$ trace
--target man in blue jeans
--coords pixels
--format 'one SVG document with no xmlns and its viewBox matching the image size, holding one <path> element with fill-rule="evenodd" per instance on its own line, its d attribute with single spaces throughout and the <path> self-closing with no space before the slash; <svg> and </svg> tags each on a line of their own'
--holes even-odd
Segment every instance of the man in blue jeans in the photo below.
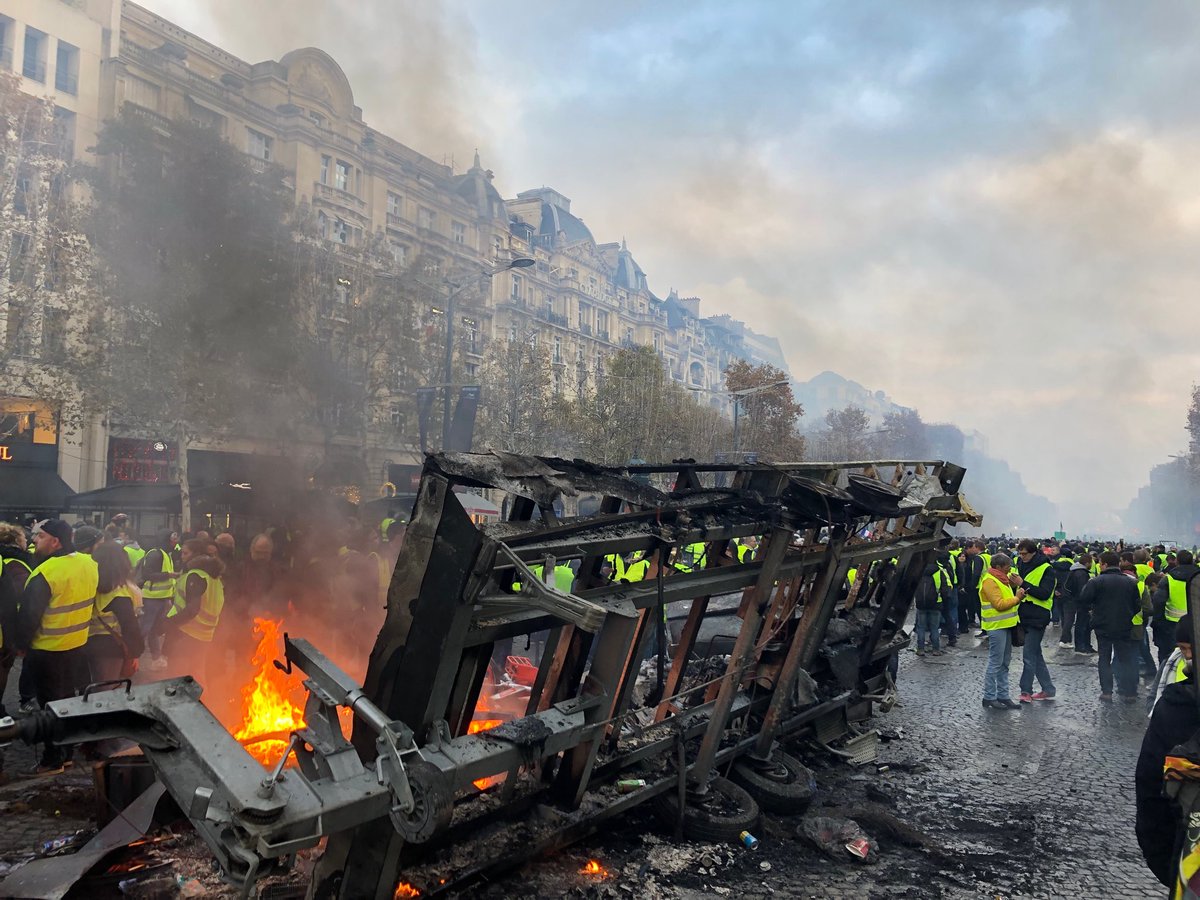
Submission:
<svg viewBox="0 0 1200 900">
<path fill-rule="evenodd" d="M 937 552 L 937 565 L 941 571 L 941 579 L 946 588 L 943 596 L 944 600 L 941 610 L 941 626 L 950 647 L 955 647 L 957 643 L 959 615 L 958 609 L 959 605 L 957 574 L 957 566 L 954 559 L 944 547 Z M 949 544 L 948 540 L 942 543 Z"/>
<path fill-rule="evenodd" d="M 1046 628 L 1050 624 L 1056 578 L 1049 561 L 1034 541 L 1024 538 L 1017 546 L 1017 584 L 1023 591 L 1023 599 L 1019 607 L 1019 619 L 1025 633 L 1025 641 L 1022 650 L 1023 665 L 1020 680 L 1020 703 L 1053 700 L 1057 693 L 1043 656 L 1042 643 Z M 1035 677 L 1041 688 L 1040 692 L 1032 693 Z"/>
<path fill-rule="evenodd" d="M 1019 704 L 1013 702 L 1009 695 L 1008 671 L 1011 657 L 1013 628 L 1018 624 L 1018 605 L 1024 593 L 1014 591 L 1012 586 L 1015 576 L 1010 576 L 1012 561 L 1006 554 L 998 553 L 992 557 L 991 566 L 983 572 L 979 585 L 981 627 L 988 638 L 988 661 L 984 679 L 983 707 L 998 709 L 1020 709 Z"/>
</svg>

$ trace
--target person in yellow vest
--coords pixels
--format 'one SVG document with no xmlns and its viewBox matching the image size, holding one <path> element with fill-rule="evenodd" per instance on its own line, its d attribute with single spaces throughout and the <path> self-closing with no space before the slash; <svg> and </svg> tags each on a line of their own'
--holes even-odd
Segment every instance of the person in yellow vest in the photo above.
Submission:
<svg viewBox="0 0 1200 900">
<path fill-rule="evenodd" d="M 1192 551 L 1180 550 L 1177 555 L 1175 566 L 1169 569 L 1152 597 L 1153 618 L 1152 623 L 1153 639 L 1157 648 L 1160 665 L 1173 652 L 1176 625 L 1188 611 L 1187 586 L 1200 572 L 1194 561 Z"/>
<path fill-rule="evenodd" d="M 182 548 L 183 571 L 177 580 L 175 594 L 165 620 L 165 640 L 164 651 L 171 669 L 178 674 L 191 674 L 203 683 L 206 673 L 206 663 L 224 604 L 223 565 L 219 559 L 208 553 L 210 541 L 199 539 L 186 541 Z"/>
<path fill-rule="evenodd" d="M 1025 595 L 1023 589 L 1013 589 L 1021 581 L 1012 571 L 1012 559 L 1004 554 L 998 553 L 991 556 L 991 565 L 983 574 L 980 582 L 981 622 L 984 633 L 988 635 L 988 663 L 985 671 L 982 704 L 985 708 L 1006 709 L 1019 709 L 1020 705 L 1013 702 L 1010 696 L 1008 676 L 1011 657 L 1013 628 L 1018 624 L 1018 605 Z"/>
<path fill-rule="evenodd" d="M 29 554 L 26 549 L 25 530 L 16 524 L 0 523 L 0 718 L 7 716 L 3 700 L 10 672 L 18 656 L 16 637 L 18 633 L 17 618 L 21 596 L 32 570 Z M 27 701 L 32 704 L 32 692 Z"/>
<path fill-rule="evenodd" d="M 25 585 L 18 617 L 18 639 L 27 650 L 24 665 L 32 667 L 36 698 L 41 705 L 70 697 L 87 681 L 86 646 L 92 607 L 98 584 L 98 571 L 93 558 L 75 551 L 72 529 L 64 520 L 56 519 L 43 522 L 35 532 L 34 568 Z M 68 755 L 62 747 L 46 744 L 34 774 L 53 774 L 63 771 Z"/>
<path fill-rule="evenodd" d="M 1021 703 L 1055 699 L 1056 691 L 1044 658 L 1042 644 L 1046 629 L 1051 622 L 1056 576 L 1049 560 L 1035 541 L 1023 538 L 1017 545 L 1017 573 L 1024 596 L 1019 607 L 1019 619 L 1025 633 L 1022 655 L 1023 666 L 1019 681 Z M 1033 692 L 1035 678 L 1042 690 Z"/>
<path fill-rule="evenodd" d="M 1166 687 L 1182 681 L 1190 675 L 1193 669 L 1192 618 L 1190 613 L 1184 615 L 1176 625 L 1176 648 L 1164 662 L 1158 673 L 1152 692 L 1152 703 L 1149 715 L 1153 714 L 1154 708 Z"/>
<path fill-rule="evenodd" d="M 143 637 L 138 623 L 136 598 L 141 594 L 132 582 L 132 569 L 123 548 L 108 542 L 96 546 L 93 556 L 98 568 L 97 592 L 94 599 L 86 649 L 91 682 L 100 682 L 131 676 L 137 672 L 138 660 L 143 651 Z"/>
<path fill-rule="evenodd" d="M 142 593 L 143 611 L 141 626 L 144 642 L 150 654 L 147 669 L 159 672 L 166 668 L 167 662 L 162 647 L 162 621 L 175 594 L 177 571 L 173 553 L 176 535 L 172 532 L 164 530 L 157 535 L 155 546 L 147 552 L 138 565 L 136 575 Z"/>
</svg>

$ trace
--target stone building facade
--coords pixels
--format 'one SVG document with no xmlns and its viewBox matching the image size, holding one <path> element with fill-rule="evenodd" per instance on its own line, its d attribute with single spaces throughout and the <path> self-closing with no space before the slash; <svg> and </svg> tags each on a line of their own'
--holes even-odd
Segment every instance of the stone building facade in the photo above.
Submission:
<svg viewBox="0 0 1200 900">
<path fill-rule="evenodd" d="M 78 94 L 63 100 L 62 108 L 76 115 L 74 146 L 87 147 L 100 121 L 125 110 L 164 130 L 181 118 L 213 129 L 257 164 L 281 166 L 298 204 L 308 204 L 325 241 L 354 248 L 382 240 L 399 269 L 419 263 L 424 280 L 444 287 L 487 271 L 496 273 L 478 292 L 465 292 L 457 302 L 464 316 L 455 341 L 468 380 L 476 373 L 490 341 L 529 340 L 544 342 L 553 362 L 554 389 L 564 392 L 589 390 L 604 373 L 607 358 L 622 346 L 651 345 L 662 357 L 673 378 L 699 390 L 698 401 L 722 406 L 722 370 L 734 356 L 765 362 L 770 353 L 743 324 L 727 317 L 701 318 L 699 298 L 657 297 L 625 242 L 598 242 L 562 193 L 549 188 L 526 190 L 505 201 L 477 154 L 471 168 L 458 173 L 368 125 L 340 66 L 319 48 L 296 49 L 277 60 L 248 63 L 134 3 L 117 0 L 79 0 L 73 3 L 0 0 L 5 49 L 22 40 L 20 12 L 50 8 L 68 19 L 87 21 L 88 38 L 62 25 L 80 51 L 77 67 Z M 384 481 L 389 464 L 420 461 L 411 440 L 412 425 L 401 415 L 393 432 L 377 434 L 365 461 L 365 482 Z M 101 464 L 96 471 L 71 473 L 67 479 L 76 490 L 97 488 L 114 467 Z M 260 452 L 255 435 L 226 439 L 217 450 L 238 453 Z M 536 261 L 528 268 L 507 270 L 503 267 L 520 256 Z M 20 52 L 9 55 L 16 66 L 23 65 Z"/>
</svg>

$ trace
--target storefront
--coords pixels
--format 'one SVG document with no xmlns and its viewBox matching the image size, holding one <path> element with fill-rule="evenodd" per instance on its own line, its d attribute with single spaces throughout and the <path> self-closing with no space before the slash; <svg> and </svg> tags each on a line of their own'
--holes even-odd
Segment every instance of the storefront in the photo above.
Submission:
<svg viewBox="0 0 1200 900">
<path fill-rule="evenodd" d="M 12 398 L 0 398 L 0 520 L 23 522 L 60 515 L 66 507 L 68 499 L 74 492 L 58 474 L 58 428 L 51 410 L 39 402 Z"/>
</svg>

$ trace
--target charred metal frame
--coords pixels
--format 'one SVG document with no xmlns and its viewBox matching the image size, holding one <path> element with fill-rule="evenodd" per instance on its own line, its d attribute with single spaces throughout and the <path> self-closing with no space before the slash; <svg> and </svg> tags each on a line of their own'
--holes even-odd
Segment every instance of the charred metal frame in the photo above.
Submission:
<svg viewBox="0 0 1200 900">
<path fill-rule="evenodd" d="M 390 586 L 387 614 L 361 688 L 306 640 L 285 641 L 286 661 L 306 674 L 308 727 L 291 737 L 299 769 L 266 771 L 207 713 L 190 678 L 53 703 L 48 713 L 4 733 L 65 743 L 116 735 L 133 737 L 230 876 L 248 887 L 269 865 L 329 836 L 310 891 L 316 897 L 391 897 L 397 881 L 421 878 L 421 852 L 485 833 L 487 822 L 538 805 L 556 810 L 563 823 L 527 849 L 577 836 L 603 819 L 683 783 L 676 759 L 682 759 L 691 793 L 702 797 L 717 765 L 745 752 L 766 758 L 780 737 L 874 697 L 891 655 L 909 641 L 901 628 L 920 572 L 943 537 L 943 523 L 976 519 L 957 495 L 963 469 L 937 460 L 725 466 L 693 463 L 611 469 L 575 461 L 496 454 L 447 454 L 428 457 L 406 540 Z M 525 716 L 480 734 L 467 734 L 496 642 L 542 634 L 546 643 Z M 725 673 L 711 684 L 684 689 L 711 597 L 742 592 L 737 635 Z M 672 603 L 688 609 L 657 703 L 634 722 L 633 694 L 641 663 Z M 898 563 L 877 608 L 857 604 L 857 588 L 839 605 L 848 570 L 895 557 Z M 475 526 L 455 498 L 455 487 L 504 490 L 514 499 L 506 522 Z M 891 467 L 893 485 L 914 472 L 938 495 L 917 503 L 873 502 L 849 476 L 883 486 L 876 473 Z M 855 678 L 837 677 L 825 639 L 831 619 L 854 615 L 862 633 L 837 651 L 853 655 Z M 646 581 L 610 585 L 600 574 L 605 555 L 634 552 L 652 561 Z M 617 797 L 610 787 L 622 771 L 652 763 L 659 768 L 646 789 Z M 554 503 L 583 493 L 601 497 L 597 515 L 560 520 Z M 417 885 L 434 894 L 503 861 L 481 861 Z M 684 573 L 669 565 L 678 550 L 696 542 L 706 545 L 705 568 Z M 504 775 L 499 804 L 477 804 L 476 779 Z M 825 697 L 800 708 L 795 694 L 801 670 L 817 680 Z M 553 566 L 566 560 L 579 565 L 572 594 L 553 588 Z M 752 535 L 761 541 L 757 559 L 740 563 L 732 542 Z M 339 705 L 356 712 L 350 742 L 336 725 Z M 532 585 L 535 565 L 543 565 L 547 584 Z M 778 663 L 763 659 L 767 645 L 775 645 Z"/>
</svg>

